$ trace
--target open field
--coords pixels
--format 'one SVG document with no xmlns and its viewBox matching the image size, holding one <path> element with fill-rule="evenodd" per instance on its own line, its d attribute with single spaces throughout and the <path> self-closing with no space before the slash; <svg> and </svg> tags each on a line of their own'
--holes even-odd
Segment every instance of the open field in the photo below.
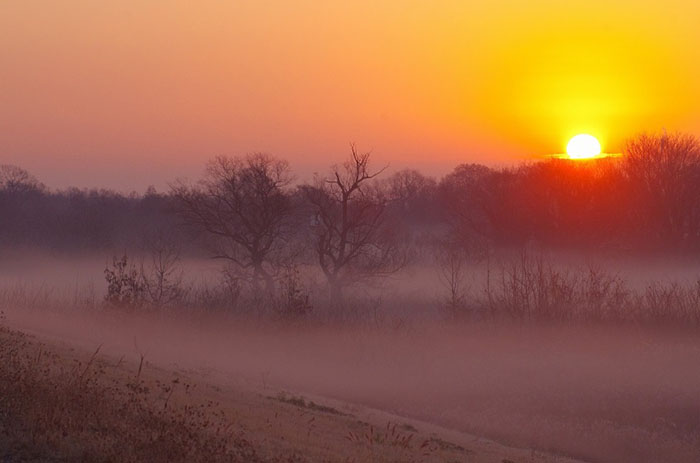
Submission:
<svg viewBox="0 0 700 463">
<path fill-rule="evenodd" d="M 373 451 L 377 461 L 558 461 L 544 455 L 559 455 L 586 461 L 645 462 L 694 462 L 700 454 L 700 371 L 700 345 L 695 334 L 624 329 L 462 325 L 421 325 L 379 329 L 259 324 L 217 320 L 192 322 L 104 313 L 90 314 L 9 311 L 6 323 L 60 348 L 67 360 L 76 355 L 85 362 L 100 344 L 99 360 L 119 367 L 108 371 L 125 381 L 137 373 L 139 361 L 144 358 L 142 377 L 167 383 L 176 377 L 183 382 L 198 384 L 195 395 L 183 397 L 181 389 L 172 393 L 176 400 L 218 401 L 237 427 L 237 432 L 262 455 L 288 455 L 295 450 L 311 461 L 365 461 Z M 385 455 L 362 439 L 365 434 L 385 430 L 388 422 L 396 424 L 404 437 L 416 431 L 411 450 L 389 446 Z M 435 436 L 471 452 L 452 454 L 445 449 L 430 454 L 434 460 L 412 452 Z M 482 436 L 507 446 L 534 450 L 510 451 L 472 436 Z M 29 358 L 37 354 L 37 341 L 31 340 Z"/>
<path fill-rule="evenodd" d="M 255 388 L 253 383 L 225 380 L 224 375 L 193 369 L 161 366 L 139 358 L 113 355 L 117 346 L 108 341 L 97 352 L 59 340 L 55 336 L 28 335 L 2 326 L 0 330 L 0 383 L 2 411 L 0 418 L 1 461 L 193 461 L 274 462 L 516 462 L 574 462 L 570 459 L 531 450 L 509 448 L 489 440 L 363 406 L 331 399 L 297 395 L 267 385 Z"/>
</svg>

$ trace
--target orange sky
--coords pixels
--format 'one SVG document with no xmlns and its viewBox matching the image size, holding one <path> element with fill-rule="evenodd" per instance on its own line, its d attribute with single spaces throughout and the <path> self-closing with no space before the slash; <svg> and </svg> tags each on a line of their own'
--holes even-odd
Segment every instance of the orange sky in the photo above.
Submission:
<svg viewBox="0 0 700 463">
<path fill-rule="evenodd" d="M 25 166 L 50 186 L 102 186 L 143 191 L 149 183 L 162 187 L 177 176 L 199 177 L 204 161 L 214 155 L 264 151 L 288 158 L 301 177 L 344 158 L 350 141 L 375 152 L 377 163 L 390 162 L 393 168 L 412 166 L 433 174 L 442 174 L 460 162 L 511 163 L 531 156 L 562 152 L 569 137 L 584 131 L 599 137 L 606 151 L 618 151 L 623 139 L 642 130 L 678 129 L 700 134 L 700 2 L 685 0 L 648 1 L 616 0 L 556 1 L 359 0 L 345 1 L 199 0 L 195 2 L 170 0 L 6 0 L 0 2 L 0 162 Z"/>
</svg>

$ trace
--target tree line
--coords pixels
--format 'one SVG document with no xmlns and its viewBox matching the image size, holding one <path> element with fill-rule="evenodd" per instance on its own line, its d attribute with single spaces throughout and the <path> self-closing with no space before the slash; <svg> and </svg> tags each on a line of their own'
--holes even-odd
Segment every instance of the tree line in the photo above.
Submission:
<svg viewBox="0 0 700 463">
<path fill-rule="evenodd" d="M 664 251 L 698 252 L 700 245 L 700 141 L 690 134 L 641 134 L 628 141 L 621 156 L 585 161 L 549 159 L 503 168 L 464 163 L 439 180 L 410 169 L 388 175 L 385 166 L 373 166 L 370 154 L 352 146 L 346 160 L 308 183 L 296 183 L 288 163 L 271 155 L 258 153 L 237 157 L 218 157 L 209 162 L 199 182 L 174 182 L 167 192 L 160 193 L 151 188 L 144 194 L 125 195 L 105 190 L 49 190 L 25 170 L 14 166 L 0 165 L 0 242 L 5 246 L 35 246 L 68 252 L 136 249 L 148 237 L 167 235 L 184 252 L 223 260 L 227 272 L 249 285 L 254 292 L 271 292 L 282 274 L 300 263 L 316 266 L 327 280 L 331 301 L 342 301 L 344 287 L 357 281 L 393 273 L 411 261 L 436 255 L 436 247 L 447 244 L 469 252 L 492 248 L 532 246 L 555 248 L 633 252 Z"/>
</svg>

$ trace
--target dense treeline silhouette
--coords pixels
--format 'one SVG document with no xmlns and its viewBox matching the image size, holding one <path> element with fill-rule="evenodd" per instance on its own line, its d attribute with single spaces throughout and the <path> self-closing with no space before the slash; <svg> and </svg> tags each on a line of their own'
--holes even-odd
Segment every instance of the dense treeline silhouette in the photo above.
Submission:
<svg viewBox="0 0 700 463">
<path fill-rule="evenodd" d="M 446 240 L 464 247 L 515 247 L 533 243 L 543 247 L 637 251 L 700 249 L 700 141 L 689 134 L 665 134 L 639 135 L 627 143 L 622 156 L 586 161 L 551 159 L 498 169 L 476 164 L 461 164 L 439 181 L 410 169 L 390 175 L 369 167 L 369 155 L 352 150 L 349 160 L 307 185 L 295 185 L 287 163 L 265 154 L 238 158 L 219 158 L 211 163 L 202 182 L 191 184 L 178 183 L 166 194 L 150 189 L 144 194 L 125 195 L 107 190 L 49 190 L 21 167 L 0 166 L 0 243 L 4 246 L 33 246 L 66 251 L 96 251 L 137 248 L 150 230 L 175 230 L 182 248 L 222 258 L 240 269 L 252 269 L 254 282 L 269 286 L 278 269 L 303 255 L 317 262 L 338 294 L 343 280 L 390 271 L 424 251 L 424 245 Z M 195 241 L 189 231 L 200 232 Z M 192 226 L 180 232 L 182 223 Z"/>
<path fill-rule="evenodd" d="M 98 251 L 117 248 L 130 248 L 138 245 L 145 230 L 176 226 L 176 222 L 170 213 L 172 202 L 168 196 L 151 192 L 144 195 L 125 195 L 109 190 L 81 190 L 74 188 L 61 191 L 50 191 L 41 187 L 19 191 L 0 190 L 0 240 L 4 247 L 33 246 L 64 252 L 86 251 Z"/>
<path fill-rule="evenodd" d="M 439 186 L 440 203 L 449 208 L 448 220 L 454 221 L 461 237 L 474 233 L 497 245 L 516 245 L 532 242 L 545 246 L 596 247 L 643 251 L 648 250 L 697 249 L 700 243 L 700 142 L 693 136 L 682 134 L 643 135 L 629 141 L 620 157 L 611 157 L 589 161 L 555 159 L 496 170 L 476 165 L 461 165 L 442 180 Z"/>
</svg>

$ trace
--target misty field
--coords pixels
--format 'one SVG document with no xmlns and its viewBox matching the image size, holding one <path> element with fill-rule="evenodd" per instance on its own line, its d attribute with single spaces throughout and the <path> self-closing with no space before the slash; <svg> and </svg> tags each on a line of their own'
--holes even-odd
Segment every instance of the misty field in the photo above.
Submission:
<svg viewBox="0 0 700 463">
<path fill-rule="evenodd" d="M 167 403 L 169 387 L 162 377 L 171 371 L 224 392 L 217 399 L 224 402 L 229 394 L 230 425 L 239 430 L 240 397 L 276 398 L 272 402 L 310 413 L 301 425 L 296 418 L 278 426 L 306 427 L 307 434 L 287 435 L 287 444 L 270 446 L 261 429 L 226 440 L 223 453 L 196 453 L 202 461 L 256 461 L 235 456 L 251 452 L 264 461 L 293 457 L 305 461 L 369 461 L 554 461 L 566 457 L 582 461 L 696 461 L 700 451 L 700 371 L 700 343 L 695 320 L 700 307 L 694 298 L 691 264 L 646 261 L 645 266 L 621 263 L 614 277 L 599 271 L 595 279 L 608 290 L 591 293 L 591 259 L 541 257 L 516 254 L 498 264 L 493 262 L 464 269 L 468 276 L 462 306 L 456 307 L 441 265 L 408 268 L 383 285 L 349 295 L 356 306 L 341 318 L 309 313 L 304 321 L 289 318 L 276 307 L 224 312 L 194 288 L 187 306 L 135 312 L 105 306 L 104 260 L 87 258 L 76 261 L 45 257 L 3 266 L 0 293 L 6 326 L 26 332 L 64 351 L 70 347 L 82 363 L 62 366 L 66 384 L 49 375 L 66 393 L 75 394 L 91 408 L 90 397 L 75 391 L 76 372 L 97 384 L 121 381 L 120 385 L 92 392 L 126 397 L 132 414 L 157 411 L 153 425 L 173 418 L 159 404 Z M 375 419 L 371 432 L 378 432 L 388 423 L 404 425 L 401 439 L 417 433 L 408 449 L 398 442 L 367 460 L 366 429 L 356 424 L 366 412 Z M 169 429 L 157 442 L 183 439 L 179 432 L 189 433 L 181 448 L 210 444 L 210 422 L 194 435 L 185 430 L 206 418 L 177 414 L 178 429 Z M 207 261 L 183 262 L 183 284 L 196 288 L 218 273 Z M 134 450 L 130 457 L 112 441 L 98 441 L 95 447 L 73 449 L 103 459 L 115 454 L 141 462 L 153 458 Z M 45 423 L 31 434 L 45 452 L 66 451 L 61 438 L 45 434 L 52 427 Z M 138 401 L 129 387 L 138 376 L 153 380 L 154 370 L 163 388 Z M 43 381 L 41 349 L 35 346 L 21 362 Z M 131 445 L 151 445 L 149 423 L 130 428 Z M 553 289 L 551 279 L 569 286 L 566 298 L 552 294 L 528 301 L 524 294 Z M 487 284 L 495 286 L 490 295 L 510 311 L 491 314 L 484 292 Z M 329 418 L 322 410 L 332 410 L 330 432 L 319 433 L 308 421 Z M 507 446 L 489 455 L 481 441 L 469 436 L 481 436 Z M 557 317 L 553 307 L 560 307 L 586 309 L 579 317 Z M 186 395 L 183 387 L 174 386 L 173 400 L 206 400 L 197 393 Z M 516 291 L 502 280 L 507 274 L 532 283 Z M 98 376 L 99 365 L 122 365 L 128 372 L 110 370 Z M 336 442 L 323 451 L 310 451 L 318 440 Z M 449 453 L 437 441 L 470 451 Z M 134 426 L 125 418 L 106 430 Z M 194 454 L 172 453 L 172 460 L 195 458 Z M 266 402 L 250 416 L 267 416 Z M 300 277 L 311 289 L 313 274 Z M 13 426 L 14 438 L 29 439 Z M 349 425 L 332 421 L 350 415 Z M 668 309 L 656 308 L 660 296 Z M 507 448 L 532 449 L 521 454 Z M 666 328 L 658 328 L 658 320 L 666 320 Z M 312 292 L 309 303 L 319 308 Z M 26 393 L 18 390 L 14 400 Z"/>
<path fill-rule="evenodd" d="M 210 361 L 222 354 L 204 350 L 218 344 L 199 344 L 199 350 L 173 361 L 181 341 L 171 337 L 184 326 L 166 322 L 169 339 L 165 350 L 153 350 L 154 332 L 136 356 L 123 346 L 124 336 L 134 335 L 133 344 L 139 347 L 141 330 L 153 328 L 152 321 L 140 320 L 134 325 L 109 317 L 59 317 L 70 324 L 70 328 L 47 314 L 38 314 L 44 321 L 10 317 L 10 325 L 19 326 L 24 333 L 7 328 L 4 313 L 0 324 L 0 406 L 0 442 L 4 461 L 209 461 L 289 463 L 351 461 L 393 462 L 494 461 L 574 462 L 533 450 L 509 448 L 494 442 L 410 418 L 337 399 L 291 393 L 278 387 L 285 382 L 268 382 L 269 371 L 261 373 L 262 382 L 243 364 L 224 362 L 229 366 L 220 370 Z M 85 348 L 89 337 L 74 337 L 76 328 L 84 334 L 87 329 L 104 340 L 92 353 Z M 199 331 L 195 334 L 210 336 L 215 330 Z M 105 336 L 104 329 L 118 336 Z"/>
<path fill-rule="evenodd" d="M 0 0 L 0 463 L 104 462 L 114 463 L 700 463 L 700 1 L 364 0 L 342 1 Z"/>
<path fill-rule="evenodd" d="M 124 194 L 102 190 L 50 190 L 22 168 L 0 164 L 0 308 L 3 312 L 1 432 L 5 459 L 60 458 L 71 460 L 183 461 L 496 462 L 598 461 L 623 462 L 696 462 L 700 456 L 700 271 L 697 258 L 700 247 L 700 140 L 691 135 L 665 132 L 631 138 L 623 156 L 576 160 L 555 158 L 503 169 L 464 163 L 439 180 L 410 169 L 389 174 L 353 144 L 345 160 L 307 182 L 295 181 L 288 161 L 263 153 L 211 159 L 199 180 L 172 181 L 167 193 Z"/>
</svg>

